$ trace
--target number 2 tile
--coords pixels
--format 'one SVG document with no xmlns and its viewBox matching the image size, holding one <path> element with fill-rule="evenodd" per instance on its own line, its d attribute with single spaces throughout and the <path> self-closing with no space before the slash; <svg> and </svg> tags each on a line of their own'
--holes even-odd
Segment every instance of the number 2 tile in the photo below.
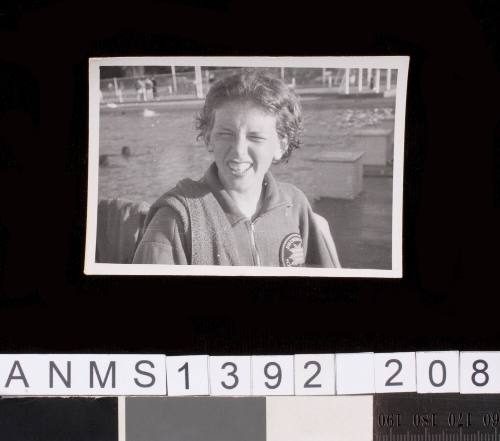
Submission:
<svg viewBox="0 0 500 441">
<path fill-rule="evenodd" d="M 295 354 L 295 395 L 335 395 L 335 361 L 334 354 Z"/>
<path fill-rule="evenodd" d="M 376 353 L 374 358 L 375 366 L 375 393 L 405 392 L 416 392 L 416 364 L 414 352 L 401 352 L 397 353 Z"/>
</svg>

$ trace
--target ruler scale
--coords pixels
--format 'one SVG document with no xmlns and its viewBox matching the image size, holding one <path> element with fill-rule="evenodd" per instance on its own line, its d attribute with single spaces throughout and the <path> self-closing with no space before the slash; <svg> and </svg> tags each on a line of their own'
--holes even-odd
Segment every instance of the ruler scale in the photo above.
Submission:
<svg viewBox="0 0 500 441">
<path fill-rule="evenodd" d="M 498 430 L 500 423 L 500 395 L 489 395 L 432 394 L 426 395 L 410 393 L 411 394 L 382 394 L 374 396 L 374 417 L 373 421 L 374 441 L 500 441 Z"/>
</svg>

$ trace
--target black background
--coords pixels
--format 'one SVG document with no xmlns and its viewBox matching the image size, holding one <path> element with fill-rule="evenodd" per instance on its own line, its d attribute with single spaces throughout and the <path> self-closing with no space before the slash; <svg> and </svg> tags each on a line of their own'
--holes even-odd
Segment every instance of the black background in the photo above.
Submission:
<svg viewBox="0 0 500 441">
<path fill-rule="evenodd" d="M 499 14 L 492 1 L 470 2 L 330 2 L 326 3 L 224 2 L 207 4 L 196 0 L 166 3 L 152 0 L 132 2 L 14 2 L 0 6 L 0 352 L 133 352 L 230 354 L 365 351 L 500 349 L 498 296 L 500 203 L 499 178 Z M 410 55 L 405 141 L 404 218 L 404 276 L 402 280 L 352 279 L 83 276 L 87 190 L 88 57 L 146 55 Z"/>
</svg>

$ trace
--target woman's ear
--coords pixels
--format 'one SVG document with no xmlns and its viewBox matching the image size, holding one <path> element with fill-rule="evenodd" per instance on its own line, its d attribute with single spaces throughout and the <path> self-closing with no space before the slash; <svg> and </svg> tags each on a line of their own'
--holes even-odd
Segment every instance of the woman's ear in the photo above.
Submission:
<svg viewBox="0 0 500 441">
<path fill-rule="evenodd" d="M 208 152 L 212 153 L 214 149 L 210 142 L 210 133 L 206 133 L 203 138 L 205 144 L 208 151 Z"/>
<path fill-rule="evenodd" d="M 281 138 L 280 141 L 279 149 L 277 149 L 273 158 L 275 161 L 279 161 L 282 157 L 285 152 L 287 151 L 288 147 L 288 140 L 285 136 L 284 138 Z"/>
</svg>

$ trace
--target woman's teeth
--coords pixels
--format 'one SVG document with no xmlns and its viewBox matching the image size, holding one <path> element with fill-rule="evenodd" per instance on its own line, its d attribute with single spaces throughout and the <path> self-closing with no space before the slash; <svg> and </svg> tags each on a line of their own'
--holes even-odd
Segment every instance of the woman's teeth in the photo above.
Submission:
<svg viewBox="0 0 500 441">
<path fill-rule="evenodd" d="M 251 167 L 253 163 L 245 162 L 241 162 L 229 161 L 228 166 L 233 173 L 239 174 L 243 174 L 247 172 Z"/>
</svg>

